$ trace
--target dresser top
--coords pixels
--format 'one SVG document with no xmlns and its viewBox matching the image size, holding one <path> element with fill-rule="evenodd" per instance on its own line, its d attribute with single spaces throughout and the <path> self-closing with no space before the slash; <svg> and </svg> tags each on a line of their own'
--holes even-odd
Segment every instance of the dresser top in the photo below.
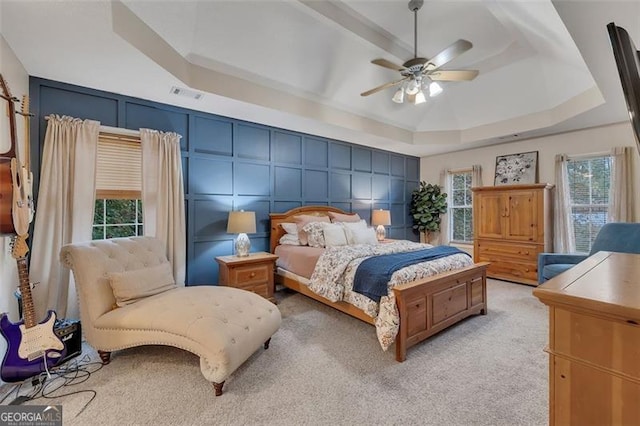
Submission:
<svg viewBox="0 0 640 426">
<path fill-rule="evenodd" d="M 546 304 L 551 305 L 563 304 L 617 316 L 636 321 L 640 324 L 640 255 L 602 251 L 595 254 L 563 273 L 550 280 L 533 290 L 533 294 Z"/>
</svg>

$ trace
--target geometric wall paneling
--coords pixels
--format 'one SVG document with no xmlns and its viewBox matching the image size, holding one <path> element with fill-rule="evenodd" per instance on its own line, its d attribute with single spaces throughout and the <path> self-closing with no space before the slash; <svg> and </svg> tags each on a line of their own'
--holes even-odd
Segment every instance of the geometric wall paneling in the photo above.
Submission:
<svg viewBox="0 0 640 426">
<path fill-rule="evenodd" d="M 165 131 L 173 131 L 181 134 L 182 164 L 185 193 L 187 272 L 187 284 L 215 284 L 218 280 L 218 266 L 213 257 L 232 254 L 235 235 L 225 233 L 229 211 L 242 209 L 256 212 L 256 233 L 250 235 L 252 251 L 267 251 L 269 247 L 268 216 L 270 212 L 282 212 L 306 205 L 329 205 L 358 214 L 370 224 L 372 208 L 390 209 L 393 223 L 387 227 L 387 235 L 394 238 L 418 239 L 411 229 L 408 205 L 411 193 L 419 184 L 419 158 L 287 130 L 92 89 L 30 77 L 30 92 L 33 109 L 40 115 L 32 122 L 31 134 L 34 187 L 37 191 L 41 161 L 39 157 L 47 123 L 42 114 L 56 113 L 97 120 L 108 126 L 135 129 L 142 127 Z"/>
<path fill-rule="evenodd" d="M 330 168 L 335 169 L 351 170 L 351 147 L 347 145 L 333 142 L 335 143 L 330 143 Z"/>
<path fill-rule="evenodd" d="M 389 180 L 390 180 L 388 175 L 381 175 L 373 174 L 373 182 L 372 199 L 377 200 L 385 200 L 389 199 L 390 193 L 390 185 Z M 402 194 L 402 192 L 399 193 Z"/>
<path fill-rule="evenodd" d="M 389 210 L 389 204 L 387 203 L 374 202 L 371 206 L 371 210 Z M 395 218 L 392 216 L 391 220 L 393 224 L 395 224 L 394 221 Z"/>
<path fill-rule="evenodd" d="M 390 193 L 390 201 L 396 201 L 400 202 L 405 200 L 404 179 L 391 178 L 390 181 L 391 188 Z M 410 201 L 410 197 L 409 199 L 406 201 Z"/>
<path fill-rule="evenodd" d="M 328 141 L 307 136 L 304 138 L 305 166 L 308 166 L 318 168 L 328 168 Z"/>
<path fill-rule="evenodd" d="M 188 129 L 188 114 L 176 112 L 145 105 L 129 102 L 125 102 L 125 128 L 136 130 L 142 128 L 146 128 L 166 132 L 175 132 L 181 135 L 180 145 L 182 150 L 188 150 L 188 142 L 189 138 Z"/>
<path fill-rule="evenodd" d="M 39 97 L 42 101 L 40 104 L 40 113 L 46 126 L 46 122 L 43 118 L 49 114 L 66 115 L 76 118 L 95 120 L 100 121 L 101 125 L 117 127 L 118 111 L 118 104 L 117 100 L 99 96 L 45 86 L 41 86 Z M 5 112 L 3 108 L 2 113 L 3 118 Z"/>
<path fill-rule="evenodd" d="M 391 155 L 391 175 L 396 176 L 403 177 L 404 179 L 405 175 L 405 158 L 397 155 Z"/>
<path fill-rule="evenodd" d="M 270 133 L 268 128 L 262 127 L 252 126 L 244 124 L 237 124 L 234 140 L 234 146 L 236 155 L 240 158 L 251 159 L 266 161 L 270 161 Z"/>
<path fill-rule="evenodd" d="M 332 172 L 331 175 L 331 181 L 330 192 L 332 200 L 347 200 L 352 198 L 352 188 L 351 175 L 346 173 Z"/>
<path fill-rule="evenodd" d="M 285 212 L 294 208 L 302 207 L 302 203 L 299 201 L 274 201 L 273 204 L 273 208 L 272 212 L 277 213 Z"/>
<path fill-rule="evenodd" d="M 352 206 L 350 202 L 332 202 L 331 204 L 332 206 L 342 210 L 344 211 L 351 212 L 352 210 Z"/>
<path fill-rule="evenodd" d="M 270 196 L 270 167 L 266 164 L 259 164 L 235 161 L 233 178 L 234 188 L 234 194 L 239 195 Z M 228 175 L 225 179 L 229 180 L 232 175 Z"/>
<path fill-rule="evenodd" d="M 308 168 L 305 172 L 305 185 L 304 198 L 307 200 L 327 200 L 329 197 L 329 173 L 326 171 L 309 170 Z"/>
<path fill-rule="evenodd" d="M 390 154 L 378 151 L 373 151 L 373 173 L 389 174 L 390 166 Z"/>
<path fill-rule="evenodd" d="M 219 241 L 211 241 L 193 242 L 193 258 L 189 260 L 188 264 L 190 285 L 215 285 L 218 281 L 218 265 L 214 257 L 233 254 L 234 246 L 233 240 L 221 240 Z"/>
<path fill-rule="evenodd" d="M 290 200 L 302 198 L 302 170 L 298 168 L 283 167 L 279 166 L 274 166 L 275 187 L 275 197 L 279 199 L 288 199 Z"/>
<path fill-rule="evenodd" d="M 353 170 L 357 171 L 370 172 L 372 171 L 372 153 L 371 149 L 367 149 L 359 148 L 354 147 L 352 151 L 353 153 Z"/>
<path fill-rule="evenodd" d="M 405 179 L 412 180 L 419 180 L 419 159 L 417 158 L 406 158 L 406 172 Z"/>
<path fill-rule="evenodd" d="M 229 121 L 218 120 L 195 116 L 193 120 L 193 128 L 190 139 L 191 144 L 195 152 L 219 155 L 228 156 L 233 156 L 233 124 Z"/>
<path fill-rule="evenodd" d="M 212 199 L 197 199 L 193 201 L 194 219 L 193 233 L 195 238 L 220 239 L 226 232 L 229 211 L 232 211 L 232 197 L 221 197 L 219 196 Z"/>
<path fill-rule="evenodd" d="M 233 183 L 231 179 L 233 168 L 233 162 L 226 160 L 213 159 L 209 157 L 195 156 L 191 156 L 189 159 L 190 164 L 188 168 L 189 174 L 189 194 L 233 195 Z"/>
<path fill-rule="evenodd" d="M 293 134 L 274 131 L 272 143 L 274 154 L 273 160 L 278 163 L 289 163 L 291 164 L 300 165 L 302 161 L 302 136 Z"/>
<path fill-rule="evenodd" d="M 372 196 L 372 178 L 371 174 L 359 173 L 354 172 L 352 176 L 352 191 L 354 199 L 362 199 L 371 200 Z"/>
<path fill-rule="evenodd" d="M 254 200 L 243 203 L 242 206 L 235 205 L 233 210 L 238 210 L 242 209 L 246 211 L 255 211 L 256 227 L 256 234 L 268 234 L 270 230 L 269 226 L 270 200 L 255 200 Z M 253 235 L 249 237 L 253 242 Z"/>
</svg>

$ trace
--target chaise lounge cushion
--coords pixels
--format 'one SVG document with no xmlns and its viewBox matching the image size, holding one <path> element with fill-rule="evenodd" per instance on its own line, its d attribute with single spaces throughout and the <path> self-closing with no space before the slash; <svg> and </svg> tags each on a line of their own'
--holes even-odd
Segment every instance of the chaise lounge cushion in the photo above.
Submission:
<svg viewBox="0 0 640 426">
<path fill-rule="evenodd" d="M 139 300 L 177 287 L 176 286 L 170 262 L 166 262 L 155 266 L 136 270 L 121 272 L 117 272 L 109 274 L 109 282 L 116 300 L 116 304 L 121 307 L 134 303 Z"/>
</svg>

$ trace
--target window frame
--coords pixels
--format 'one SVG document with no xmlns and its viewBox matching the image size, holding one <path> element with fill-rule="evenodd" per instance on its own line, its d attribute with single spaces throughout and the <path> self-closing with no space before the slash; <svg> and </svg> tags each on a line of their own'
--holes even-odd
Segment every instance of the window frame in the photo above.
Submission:
<svg viewBox="0 0 640 426">
<path fill-rule="evenodd" d="M 447 232 L 449 243 L 471 245 L 474 243 L 473 238 L 473 206 L 472 193 L 471 189 L 473 184 L 473 168 L 466 168 L 462 169 L 451 170 L 447 172 L 447 187 L 450 193 L 447 209 L 448 219 L 447 223 L 448 227 Z M 471 215 L 469 240 L 461 240 L 453 238 L 454 236 L 454 209 L 469 210 Z M 460 205 L 453 206 L 454 195 L 454 180 L 456 175 L 468 175 L 469 183 L 468 188 L 465 186 L 465 191 L 469 191 L 471 194 L 471 200 L 470 204 Z"/>
</svg>

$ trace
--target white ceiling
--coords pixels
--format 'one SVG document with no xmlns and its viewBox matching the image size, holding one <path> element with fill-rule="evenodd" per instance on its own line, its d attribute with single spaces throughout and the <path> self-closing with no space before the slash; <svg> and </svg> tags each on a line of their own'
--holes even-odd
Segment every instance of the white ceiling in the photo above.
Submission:
<svg viewBox="0 0 640 426">
<path fill-rule="evenodd" d="M 474 47 L 446 65 L 442 69 L 476 69 L 481 72 L 474 81 L 443 83 L 444 93 L 422 105 L 392 103 L 393 87 L 364 98 L 359 93 L 400 77 L 398 72 L 371 64 L 370 60 L 381 57 L 400 64 L 413 57 L 413 13 L 407 8 L 408 0 L 368 1 L 268 1 L 22 1 L 0 0 L 0 31 L 30 75 L 133 96 L 414 155 L 422 156 L 629 120 L 606 30 L 609 21 L 626 28 L 636 42 L 640 44 L 640 1 L 542 0 L 519 1 L 471 0 L 427 0 L 418 14 L 418 56 L 432 57 L 459 38 L 471 41 Z M 172 86 L 194 89 L 206 95 L 198 101 L 169 93 Z"/>
</svg>

